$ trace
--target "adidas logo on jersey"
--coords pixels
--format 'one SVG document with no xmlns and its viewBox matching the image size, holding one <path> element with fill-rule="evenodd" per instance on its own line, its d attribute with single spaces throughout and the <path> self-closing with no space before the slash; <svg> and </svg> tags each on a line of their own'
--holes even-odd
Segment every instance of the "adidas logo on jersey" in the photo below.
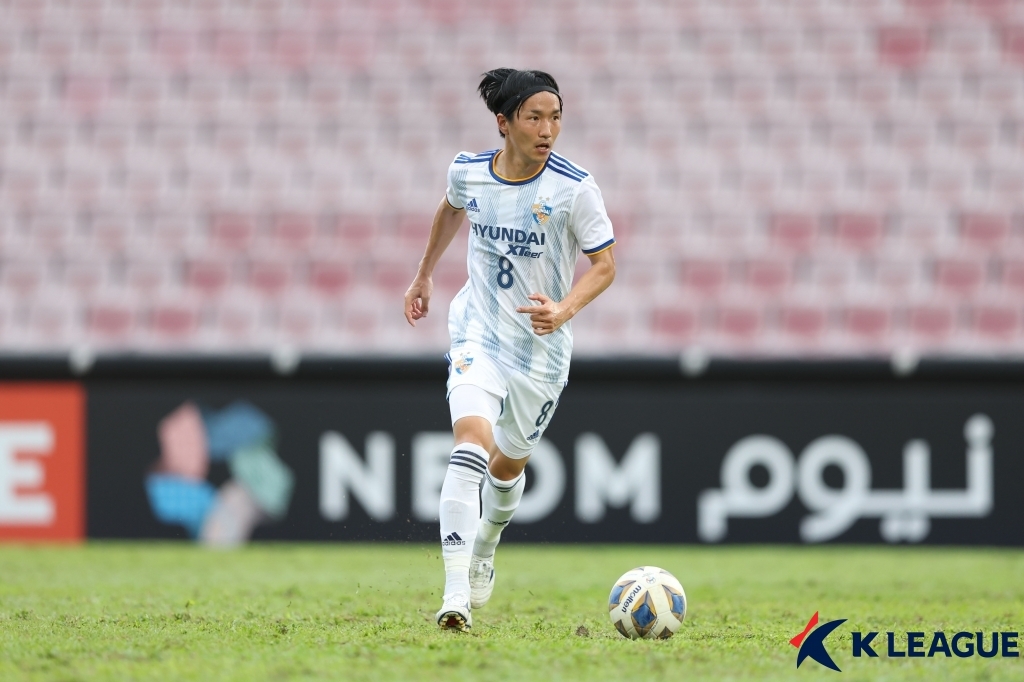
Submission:
<svg viewBox="0 0 1024 682">
<path fill-rule="evenodd" d="M 449 546 L 464 546 L 466 543 L 458 534 L 453 532 L 446 537 L 441 543 L 442 547 Z"/>
<path fill-rule="evenodd" d="M 468 211 L 479 212 L 479 208 L 476 199 L 472 198 L 466 205 L 466 210 Z"/>
</svg>

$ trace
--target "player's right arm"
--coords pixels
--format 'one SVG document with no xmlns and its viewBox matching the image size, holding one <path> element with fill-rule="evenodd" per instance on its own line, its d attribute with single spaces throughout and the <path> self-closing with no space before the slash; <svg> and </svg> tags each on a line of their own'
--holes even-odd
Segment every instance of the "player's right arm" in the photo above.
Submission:
<svg viewBox="0 0 1024 682">
<path fill-rule="evenodd" d="M 453 207 L 446 196 L 441 201 L 435 213 L 425 252 L 420 262 L 416 276 L 405 294 L 405 316 L 410 325 L 415 326 L 416 321 L 427 316 L 433 286 L 432 281 L 432 273 L 438 261 L 457 233 L 465 217 L 465 209 Z"/>
</svg>

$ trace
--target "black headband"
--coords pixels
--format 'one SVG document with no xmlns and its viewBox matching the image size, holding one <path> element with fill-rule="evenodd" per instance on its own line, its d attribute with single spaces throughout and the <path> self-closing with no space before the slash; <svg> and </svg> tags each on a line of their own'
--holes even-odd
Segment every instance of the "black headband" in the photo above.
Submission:
<svg viewBox="0 0 1024 682">
<path fill-rule="evenodd" d="M 507 118 L 511 118 L 511 114 L 519 108 L 523 102 L 531 96 L 540 92 L 550 92 L 554 94 L 558 97 L 560 105 L 563 103 L 559 93 L 555 88 L 545 85 L 539 85 L 527 89 L 510 97 L 502 106 L 499 113 L 503 114 Z"/>
</svg>

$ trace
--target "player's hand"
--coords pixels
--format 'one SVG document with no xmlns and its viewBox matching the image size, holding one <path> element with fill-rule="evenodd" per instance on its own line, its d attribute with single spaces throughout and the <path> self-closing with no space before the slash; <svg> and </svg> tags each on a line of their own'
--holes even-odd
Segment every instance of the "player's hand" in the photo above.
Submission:
<svg viewBox="0 0 1024 682">
<path fill-rule="evenodd" d="M 416 321 L 427 316 L 433 286 L 431 277 L 417 276 L 412 283 L 405 294 L 405 316 L 409 324 L 414 327 L 416 326 Z"/>
<path fill-rule="evenodd" d="M 551 334 L 564 324 L 571 317 L 565 307 L 542 294 L 534 293 L 527 297 L 531 300 L 537 301 L 540 305 L 532 306 L 521 306 L 516 309 L 517 313 L 529 314 L 534 333 L 539 336 Z"/>
</svg>

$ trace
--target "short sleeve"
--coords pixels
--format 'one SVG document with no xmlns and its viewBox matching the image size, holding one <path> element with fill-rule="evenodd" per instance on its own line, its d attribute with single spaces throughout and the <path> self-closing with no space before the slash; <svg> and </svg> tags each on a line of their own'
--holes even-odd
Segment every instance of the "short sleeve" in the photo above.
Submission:
<svg viewBox="0 0 1024 682">
<path fill-rule="evenodd" d="M 584 254 L 593 255 L 609 248 L 614 245 L 615 241 L 611 222 L 607 214 L 600 190 L 592 177 L 587 177 L 582 181 L 573 206 L 572 212 L 571 227 Z"/>
<path fill-rule="evenodd" d="M 453 209 L 461 210 L 466 206 L 463 197 L 465 190 L 465 184 L 466 166 L 464 163 L 460 164 L 459 161 L 467 158 L 466 152 L 461 152 L 449 167 L 447 175 L 447 180 L 446 199 L 448 203 Z"/>
</svg>

